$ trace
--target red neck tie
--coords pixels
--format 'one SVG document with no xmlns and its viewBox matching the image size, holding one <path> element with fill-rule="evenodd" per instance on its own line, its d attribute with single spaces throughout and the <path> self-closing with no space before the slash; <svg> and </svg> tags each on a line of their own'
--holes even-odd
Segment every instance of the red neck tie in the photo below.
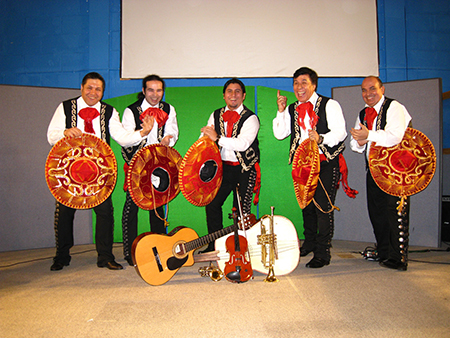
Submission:
<svg viewBox="0 0 450 338">
<path fill-rule="evenodd" d="M 296 110 L 298 113 L 298 123 L 303 129 L 307 129 L 304 121 L 306 114 L 308 114 L 310 121 L 310 126 L 312 130 L 316 125 L 318 121 L 319 117 L 314 112 L 312 103 L 308 101 L 308 102 L 300 104 L 301 105 L 297 106 Z"/>
<path fill-rule="evenodd" d="M 159 128 L 165 124 L 168 119 L 168 114 L 158 108 L 154 108 L 150 107 L 151 108 L 146 109 L 139 117 L 141 121 L 147 116 L 153 116 L 158 124 L 158 128 Z"/>
<path fill-rule="evenodd" d="M 222 116 L 224 121 L 227 122 L 227 137 L 231 137 L 233 129 L 234 124 L 240 119 L 240 115 L 235 111 L 227 110 Z"/>
<path fill-rule="evenodd" d="M 97 109 L 89 107 L 89 108 L 82 108 L 78 114 L 84 121 L 84 130 L 86 133 L 90 133 L 95 134 L 95 130 L 94 132 L 92 121 L 94 119 L 100 115 Z"/>
<path fill-rule="evenodd" d="M 372 130 L 373 124 L 378 114 L 377 113 L 375 109 L 371 107 L 366 107 L 365 110 L 365 116 L 364 120 L 366 121 L 367 127 L 370 130 Z"/>
</svg>

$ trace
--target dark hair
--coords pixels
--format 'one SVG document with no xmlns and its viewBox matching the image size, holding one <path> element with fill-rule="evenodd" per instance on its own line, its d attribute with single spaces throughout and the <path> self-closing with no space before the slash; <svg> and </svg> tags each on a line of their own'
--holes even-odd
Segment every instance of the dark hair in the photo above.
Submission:
<svg viewBox="0 0 450 338">
<path fill-rule="evenodd" d="M 318 77 L 317 73 L 313 70 L 307 67 L 302 67 L 298 69 L 297 69 L 293 75 L 293 79 L 296 79 L 298 76 L 303 75 L 309 75 L 311 81 L 314 86 L 315 84 L 316 88 L 318 84 Z"/>
<path fill-rule="evenodd" d="M 142 90 L 143 88 L 145 92 L 146 87 L 146 83 L 149 81 L 158 81 L 162 83 L 163 91 L 164 93 L 165 91 L 165 81 L 159 76 L 155 74 L 153 74 L 145 77 L 142 82 Z"/>
<path fill-rule="evenodd" d="M 83 77 L 82 84 L 83 87 L 86 84 L 87 80 L 92 79 L 97 80 L 101 80 L 101 81 L 103 85 L 103 90 L 105 90 L 105 81 L 104 79 L 99 73 L 95 72 L 91 72 L 87 74 Z"/>
<path fill-rule="evenodd" d="M 246 93 L 246 91 L 244 83 L 240 80 L 238 78 L 234 77 L 235 78 L 232 78 L 226 82 L 223 88 L 223 92 L 224 94 L 226 90 L 229 85 L 235 83 L 240 85 L 241 89 L 244 94 Z"/>
</svg>

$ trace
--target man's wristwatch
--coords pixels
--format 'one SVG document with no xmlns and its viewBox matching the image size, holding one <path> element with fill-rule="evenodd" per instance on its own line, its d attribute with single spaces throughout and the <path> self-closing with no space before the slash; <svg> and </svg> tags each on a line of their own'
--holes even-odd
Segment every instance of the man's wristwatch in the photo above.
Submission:
<svg viewBox="0 0 450 338">
<path fill-rule="evenodd" d="M 323 139 L 324 139 L 322 135 L 319 135 L 318 145 L 319 143 L 319 145 L 323 143 Z"/>
</svg>

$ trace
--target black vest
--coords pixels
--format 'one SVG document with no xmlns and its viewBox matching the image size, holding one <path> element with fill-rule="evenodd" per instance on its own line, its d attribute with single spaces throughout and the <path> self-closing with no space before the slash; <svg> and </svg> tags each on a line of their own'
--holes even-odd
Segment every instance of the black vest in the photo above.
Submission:
<svg viewBox="0 0 450 338">
<path fill-rule="evenodd" d="M 288 106 L 288 111 L 291 117 L 291 134 L 290 143 L 289 164 L 292 162 L 295 152 L 299 145 L 299 141 L 301 138 L 301 134 L 302 130 L 297 122 L 298 120 L 298 113 L 296 110 L 297 106 L 301 103 L 298 101 Z M 330 98 L 319 95 L 318 99 L 314 108 L 315 113 L 319 118 L 316 126 L 316 130 L 318 134 L 327 134 L 330 130 L 328 127 L 326 116 L 326 112 L 325 108 L 327 103 Z M 338 155 L 344 151 L 345 145 L 343 141 L 340 141 L 336 146 L 332 147 L 322 144 L 318 145 L 323 154 L 326 156 L 329 161 L 335 159 Z"/>
<path fill-rule="evenodd" d="M 387 111 L 390 106 L 390 104 L 395 100 L 388 98 L 385 97 L 385 99 L 381 107 L 376 119 L 376 130 L 384 130 L 386 124 L 387 118 Z M 364 119 L 366 113 L 365 108 L 360 111 L 359 116 L 360 121 L 363 125 L 367 127 L 367 123 Z"/>
<path fill-rule="evenodd" d="M 145 98 L 141 98 L 132 104 L 127 107 L 132 111 L 135 121 L 135 130 L 141 130 L 140 124 L 142 123 L 139 117 L 143 112 L 141 106 L 142 103 Z M 127 164 L 129 163 L 136 152 L 141 149 L 146 145 L 147 139 L 143 139 L 138 145 L 130 147 L 122 147 L 122 155 Z M 158 108 L 164 111 L 168 116 L 170 113 L 170 106 L 168 103 L 161 101 Z M 158 142 L 161 142 L 164 136 L 165 124 L 158 129 L 157 136 Z"/>
<path fill-rule="evenodd" d="M 101 138 L 110 145 L 110 140 L 109 121 L 112 115 L 113 111 L 113 107 L 100 100 L 101 105 L 100 112 L 100 120 Z M 72 128 L 77 126 L 77 101 L 78 97 L 63 102 L 63 106 L 66 119 L 66 128 Z"/>
<path fill-rule="evenodd" d="M 260 161 L 260 157 L 259 142 L 257 136 L 247 150 L 241 152 L 235 151 L 236 156 L 241 166 L 243 171 L 247 171 L 251 169 L 256 163 Z M 214 120 L 215 130 L 217 134 L 222 136 L 226 136 L 226 131 L 224 127 L 224 121 L 222 115 L 226 111 L 226 107 L 224 107 L 214 111 Z M 246 120 L 251 116 L 255 114 L 245 106 L 240 115 L 241 116 L 238 122 L 234 125 L 231 137 L 236 137 L 239 135 L 243 125 Z"/>
</svg>

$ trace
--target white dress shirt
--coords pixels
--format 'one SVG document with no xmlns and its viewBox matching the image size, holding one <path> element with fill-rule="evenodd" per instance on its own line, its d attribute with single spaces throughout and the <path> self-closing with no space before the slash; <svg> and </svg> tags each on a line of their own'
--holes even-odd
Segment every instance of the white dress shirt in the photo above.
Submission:
<svg viewBox="0 0 450 338">
<path fill-rule="evenodd" d="M 223 161 L 237 162 L 238 160 L 235 154 L 235 151 L 239 152 L 247 150 L 256 138 L 259 130 L 260 124 L 258 119 L 256 115 L 252 115 L 245 121 L 241 129 L 239 134 L 236 138 L 221 136 L 218 143 L 221 148 L 221 157 Z M 214 111 L 210 116 L 207 125 L 214 127 Z M 241 114 L 244 108 L 242 104 L 238 109 L 234 110 L 238 113 Z M 227 122 L 224 122 L 224 127 L 226 131 L 227 128 Z"/>
<path fill-rule="evenodd" d="M 121 146 L 128 147 L 137 142 L 143 139 L 141 136 L 139 131 L 134 132 L 130 132 L 124 129 L 120 121 L 119 115 L 116 109 L 113 107 L 113 112 L 109 122 L 109 131 L 112 138 Z M 64 137 L 64 132 L 66 129 L 66 118 L 62 102 L 57 108 L 49 125 L 47 135 L 48 141 L 52 146 Z M 99 116 L 92 120 L 93 128 L 97 137 L 101 138 L 100 116 Z M 85 102 L 81 95 L 77 100 L 77 113 L 82 109 L 90 107 Z M 77 114 L 77 127 L 84 133 L 84 120 Z M 100 113 L 101 104 L 99 101 L 97 104 L 91 107 L 97 109 Z"/>
<path fill-rule="evenodd" d="M 169 142 L 169 146 L 173 147 L 177 141 L 179 133 L 176 114 L 175 108 L 169 104 L 170 108 L 170 112 L 164 128 L 164 133 L 163 138 L 166 136 L 171 135 L 172 137 Z M 134 115 L 130 108 L 126 108 L 123 115 L 122 120 L 123 127 L 128 131 L 135 131 L 136 125 Z M 156 144 L 159 143 L 158 138 L 158 125 L 155 119 L 154 125 L 147 137 L 146 145 Z M 159 104 L 151 106 L 145 98 L 141 104 L 142 112 L 143 112 L 149 108 L 159 108 Z M 134 146 L 140 143 L 139 141 L 132 145 Z"/>
<path fill-rule="evenodd" d="M 377 146 L 390 147 L 400 143 L 409 124 L 412 118 L 405 107 L 397 101 L 393 100 L 391 103 L 386 113 L 386 124 L 384 130 L 376 130 L 376 118 L 367 138 L 369 142 L 361 147 L 352 137 L 350 141 L 350 146 L 352 150 L 359 153 L 363 153 L 367 146 L 367 152 L 366 156 L 368 157 L 371 143 L 376 142 Z M 378 114 L 385 99 L 384 94 L 379 102 L 373 107 Z M 359 114 L 358 114 L 354 129 L 360 129 L 359 123 L 362 123 L 359 118 Z"/>
<path fill-rule="evenodd" d="M 328 133 L 322 135 L 324 144 L 330 147 L 336 146 L 337 144 L 345 139 L 347 135 L 344 116 L 343 115 L 342 109 L 338 102 L 332 99 L 329 99 L 325 107 L 327 123 L 329 131 Z M 275 137 L 280 140 L 284 139 L 291 134 L 291 117 L 288 110 L 289 104 L 283 112 L 277 112 L 277 114 L 273 121 L 273 132 Z M 300 127 L 301 131 L 301 139 L 299 140 L 299 144 L 309 137 L 308 134 L 308 130 L 311 129 L 310 119 L 307 113 L 304 119 L 306 129 Z M 314 108 L 319 97 L 315 91 L 307 102 L 311 102 Z M 319 152 L 321 153 L 320 147 Z"/>
</svg>

